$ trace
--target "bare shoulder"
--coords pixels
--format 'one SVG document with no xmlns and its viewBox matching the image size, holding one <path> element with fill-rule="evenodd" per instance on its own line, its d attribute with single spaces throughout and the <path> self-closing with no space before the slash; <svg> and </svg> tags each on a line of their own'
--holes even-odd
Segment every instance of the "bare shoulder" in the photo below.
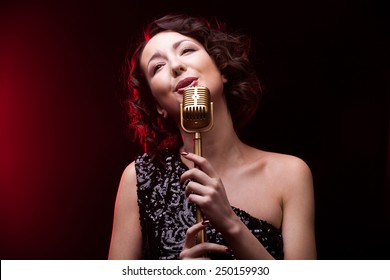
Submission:
<svg viewBox="0 0 390 280">
<path fill-rule="evenodd" d="M 258 173 L 266 186 L 267 201 L 277 202 L 270 205 L 267 210 L 259 213 L 274 224 L 282 229 L 285 259 L 316 259 L 316 253 L 314 227 L 315 208 L 314 189 L 311 169 L 307 163 L 302 159 L 296 156 L 279 153 L 263 151 L 256 151 L 257 157 L 256 165 Z"/>
<path fill-rule="evenodd" d="M 134 183 L 136 179 L 135 163 L 134 161 L 127 165 L 122 174 L 121 180 L 121 184 L 123 183 L 127 184 L 132 183 Z"/>
<path fill-rule="evenodd" d="M 311 171 L 310 168 L 306 162 L 302 159 L 296 156 L 285 154 L 269 152 L 265 152 L 268 154 L 269 162 L 269 163 L 273 165 L 277 171 L 282 172 L 285 174 L 292 175 L 300 175 L 304 176 L 311 175 Z"/>
<path fill-rule="evenodd" d="M 291 172 L 295 173 L 298 171 L 303 174 L 308 172 L 311 173 L 310 169 L 307 163 L 302 159 L 296 156 L 280 153 L 264 151 L 260 151 L 262 154 L 262 159 L 264 160 L 268 167 L 272 168 L 276 172 Z"/>
<path fill-rule="evenodd" d="M 285 154 L 272 152 L 262 151 L 261 150 L 263 162 L 269 176 L 273 177 L 278 183 L 277 185 L 281 186 L 284 188 L 297 190 L 297 188 L 304 188 L 302 189 L 312 188 L 312 173 L 310 168 L 308 164 L 302 159 L 296 156 Z"/>
<path fill-rule="evenodd" d="M 117 202 L 119 207 L 123 206 L 122 205 L 122 201 L 124 206 L 129 204 L 127 203 L 129 199 L 134 199 L 135 194 L 136 190 L 136 184 L 137 180 L 136 179 L 135 162 L 131 162 L 131 163 L 127 165 L 122 174 L 118 190 L 118 195 Z"/>
</svg>

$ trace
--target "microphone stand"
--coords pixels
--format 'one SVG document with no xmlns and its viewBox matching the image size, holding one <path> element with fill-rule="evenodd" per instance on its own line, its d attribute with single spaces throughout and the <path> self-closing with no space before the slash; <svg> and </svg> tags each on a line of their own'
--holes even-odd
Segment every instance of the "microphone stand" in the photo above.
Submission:
<svg viewBox="0 0 390 280">
<path fill-rule="evenodd" d="M 202 143 L 201 134 L 200 132 L 196 132 L 195 131 L 193 140 L 194 144 L 194 153 L 197 155 L 202 156 Z M 205 242 L 206 238 L 205 230 L 203 228 L 197 235 L 197 244 Z M 203 215 L 201 211 L 200 207 L 196 206 L 196 221 L 198 222 L 203 221 Z M 196 169 L 197 168 L 199 167 L 195 165 Z"/>
<path fill-rule="evenodd" d="M 188 133 L 194 133 L 193 141 L 194 147 L 194 154 L 202 156 L 202 145 L 201 132 L 207 131 L 211 129 L 213 125 L 213 104 L 210 100 L 210 91 L 205 87 L 198 87 L 194 87 L 186 89 L 183 98 L 183 103 L 180 104 L 181 127 Z M 198 106 L 198 100 L 200 105 L 209 101 L 209 107 L 208 116 L 204 116 L 204 111 L 199 111 Z M 205 242 L 206 238 L 205 230 L 203 228 L 197 235 L 196 239 L 198 244 Z M 203 221 L 203 214 L 199 206 L 196 206 L 196 219 L 197 223 Z M 187 106 L 193 110 L 189 112 L 183 108 Z M 191 102 L 187 99 L 189 94 L 193 95 L 189 98 L 193 100 Z M 199 168 L 195 163 L 195 168 Z M 198 94 L 198 90 L 200 91 Z"/>
</svg>

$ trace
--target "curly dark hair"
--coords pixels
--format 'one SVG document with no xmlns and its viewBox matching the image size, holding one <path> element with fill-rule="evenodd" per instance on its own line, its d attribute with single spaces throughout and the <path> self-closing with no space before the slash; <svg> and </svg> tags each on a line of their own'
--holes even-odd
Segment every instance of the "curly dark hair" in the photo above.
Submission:
<svg viewBox="0 0 390 280">
<path fill-rule="evenodd" d="M 262 91 L 259 79 L 255 70 L 249 59 L 249 53 L 251 49 L 251 42 L 249 36 L 226 31 L 226 25 L 215 19 L 211 20 L 201 17 L 196 17 L 180 14 L 170 14 L 150 22 L 147 26 L 142 37 L 132 53 L 126 57 L 126 72 L 128 92 L 128 107 L 129 125 L 134 139 L 143 145 L 144 151 L 154 157 L 158 151 L 164 148 L 178 148 L 183 144 L 179 129 L 174 121 L 169 118 L 163 118 L 157 113 L 155 101 L 140 65 L 140 57 L 146 44 L 151 37 L 165 30 L 170 30 L 195 39 L 202 44 L 217 66 L 221 73 L 229 80 L 224 86 L 224 91 L 235 129 L 237 133 L 247 124 L 257 110 Z"/>
</svg>

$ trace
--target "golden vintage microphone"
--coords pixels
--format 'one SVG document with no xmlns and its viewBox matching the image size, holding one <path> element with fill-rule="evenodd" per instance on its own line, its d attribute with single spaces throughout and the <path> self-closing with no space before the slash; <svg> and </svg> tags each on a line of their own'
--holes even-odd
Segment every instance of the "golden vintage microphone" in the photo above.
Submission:
<svg viewBox="0 0 390 280">
<path fill-rule="evenodd" d="M 183 97 L 183 102 L 180 106 L 181 127 L 188 133 L 194 133 L 193 143 L 194 141 L 194 154 L 202 156 L 202 144 L 201 133 L 210 130 L 213 125 L 213 104 L 211 101 L 211 97 L 209 89 L 207 87 L 199 86 L 191 87 L 184 90 Z M 205 240 L 205 232 L 203 229 L 197 236 L 197 243 L 203 243 Z M 196 209 L 196 218 L 197 222 L 201 222 L 203 219 L 203 214 L 198 206 Z"/>
</svg>

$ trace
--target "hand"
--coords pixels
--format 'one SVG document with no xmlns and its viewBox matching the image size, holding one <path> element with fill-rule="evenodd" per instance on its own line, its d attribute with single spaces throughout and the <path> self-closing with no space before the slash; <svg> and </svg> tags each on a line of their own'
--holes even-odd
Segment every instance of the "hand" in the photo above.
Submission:
<svg viewBox="0 0 390 280">
<path fill-rule="evenodd" d="M 210 222 L 206 220 L 200 223 L 196 223 L 187 230 L 184 245 L 181 253 L 180 254 L 180 259 L 210 259 L 206 254 L 211 252 L 219 254 L 231 254 L 231 250 L 225 246 L 213 243 L 206 242 L 198 244 L 196 242 L 196 236 L 201 230 L 206 228 L 209 223 Z"/>
<path fill-rule="evenodd" d="M 200 208 L 202 212 L 216 229 L 222 233 L 228 232 L 232 224 L 237 218 L 237 217 L 232 209 L 227 197 L 222 181 L 208 160 L 198 155 L 190 153 L 182 153 L 182 156 L 191 161 L 200 168 L 189 169 L 181 175 L 181 181 L 183 182 L 188 179 L 191 179 L 186 188 L 185 192 L 190 202 L 195 203 Z"/>
</svg>

